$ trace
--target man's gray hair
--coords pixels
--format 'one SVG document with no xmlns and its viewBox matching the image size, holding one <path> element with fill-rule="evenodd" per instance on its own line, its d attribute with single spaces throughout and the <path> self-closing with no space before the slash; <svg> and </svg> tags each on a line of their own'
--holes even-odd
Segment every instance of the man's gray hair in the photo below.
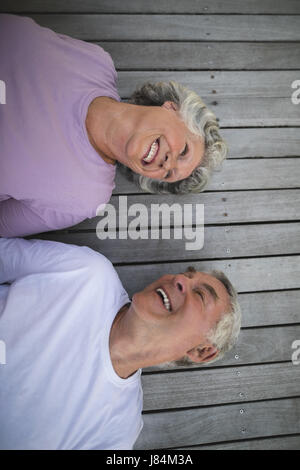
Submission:
<svg viewBox="0 0 300 470">
<path fill-rule="evenodd" d="M 215 115 L 207 107 L 198 95 L 193 91 L 174 81 L 167 82 L 146 83 L 135 91 L 131 96 L 128 103 L 147 106 L 162 106 L 165 101 L 171 101 L 177 104 L 180 116 L 185 123 L 188 129 L 194 134 L 203 137 L 205 141 L 205 151 L 203 159 L 200 165 L 193 171 L 189 177 L 183 180 L 172 183 L 154 179 L 134 173 L 131 169 L 118 162 L 118 166 L 123 174 L 130 180 L 135 182 L 141 189 L 147 192 L 162 194 L 171 193 L 176 194 L 197 193 L 203 191 L 209 181 L 212 171 L 218 167 L 226 157 L 227 151 L 227 147 L 224 141 L 219 134 L 219 127 Z"/>
<path fill-rule="evenodd" d="M 213 346 L 217 347 L 218 353 L 212 360 L 202 363 L 205 364 L 211 363 L 222 358 L 226 352 L 232 348 L 236 342 L 240 331 L 241 323 L 241 311 L 236 290 L 235 289 L 229 280 L 222 271 L 213 270 L 213 271 L 207 273 L 219 280 L 225 287 L 229 296 L 229 307 L 228 311 L 224 312 L 220 319 L 215 326 L 212 331 L 208 334 L 207 338 Z M 197 364 L 199 367 L 199 363 L 193 362 L 187 355 L 181 359 L 176 361 L 172 361 L 157 365 L 161 368 L 172 368 L 180 366 L 189 366 Z M 196 271 L 194 267 L 190 266 L 187 271 Z M 199 349 L 201 349 L 201 345 L 199 345 Z"/>
<path fill-rule="evenodd" d="M 232 348 L 236 342 L 240 331 L 241 323 L 241 311 L 236 290 L 235 289 L 229 280 L 222 271 L 215 270 L 208 273 L 218 279 L 225 287 L 229 296 L 230 310 L 224 313 L 214 329 L 208 337 L 211 343 L 217 347 L 219 352 L 217 356 L 209 362 L 211 363 L 222 358 L 226 352 Z"/>
</svg>

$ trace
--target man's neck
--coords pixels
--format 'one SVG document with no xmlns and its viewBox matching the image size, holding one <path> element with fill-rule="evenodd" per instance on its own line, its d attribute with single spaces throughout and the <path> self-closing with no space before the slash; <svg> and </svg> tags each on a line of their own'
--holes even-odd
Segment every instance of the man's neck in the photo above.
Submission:
<svg viewBox="0 0 300 470">
<path fill-rule="evenodd" d="M 117 314 L 113 322 L 110 333 L 109 342 L 109 346 L 111 361 L 115 372 L 122 378 L 127 378 L 137 371 L 141 367 L 133 365 L 135 361 L 132 360 L 132 342 L 130 339 L 130 327 L 127 321 L 124 321 L 124 318 L 128 312 L 131 304 L 127 304 L 121 308 Z"/>
<path fill-rule="evenodd" d="M 149 367 L 158 364 L 176 359 L 169 357 L 170 353 L 168 347 L 164 347 L 164 339 L 161 335 L 160 327 L 150 326 L 142 319 L 136 313 L 132 304 L 126 304 L 117 314 L 113 323 L 110 333 L 109 345 L 111 361 L 115 371 L 121 378 L 127 378 L 140 368 Z"/>
</svg>

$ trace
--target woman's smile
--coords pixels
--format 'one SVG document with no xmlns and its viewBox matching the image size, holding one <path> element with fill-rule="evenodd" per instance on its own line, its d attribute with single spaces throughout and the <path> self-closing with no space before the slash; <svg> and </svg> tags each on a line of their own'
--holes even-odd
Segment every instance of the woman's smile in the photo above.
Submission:
<svg viewBox="0 0 300 470">
<path fill-rule="evenodd" d="M 160 145 L 159 144 L 159 138 L 152 143 L 150 147 L 145 154 L 142 159 L 142 164 L 144 165 L 148 165 L 154 162 L 159 152 Z"/>
</svg>

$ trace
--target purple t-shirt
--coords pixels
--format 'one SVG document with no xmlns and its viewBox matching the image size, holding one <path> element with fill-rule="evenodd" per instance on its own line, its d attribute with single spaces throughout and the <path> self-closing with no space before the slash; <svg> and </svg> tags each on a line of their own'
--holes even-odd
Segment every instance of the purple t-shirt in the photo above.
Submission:
<svg viewBox="0 0 300 470">
<path fill-rule="evenodd" d="M 107 96 L 120 101 L 116 86 L 117 75 L 111 56 L 99 46 L 62 35 L 40 26 L 30 18 L 4 14 L 0 16 L 0 78 L 5 84 L 5 103 L 0 103 L 0 236 L 21 236 L 71 226 L 86 218 L 94 217 L 99 206 L 108 202 L 114 187 L 116 167 L 104 161 L 89 142 L 85 122 L 89 104 L 96 96 Z"/>
</svg>

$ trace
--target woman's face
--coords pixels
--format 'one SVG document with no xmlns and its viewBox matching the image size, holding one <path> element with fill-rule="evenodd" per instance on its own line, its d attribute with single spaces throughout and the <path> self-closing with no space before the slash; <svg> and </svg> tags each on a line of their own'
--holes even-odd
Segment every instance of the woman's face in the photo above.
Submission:
<svg viewBox="0 0 300 470">
<path fill-rule="evenodd" d="M 133 114 L 128 116 L 127 125 L 126 123 L 116 156 L 118 161 L 132 169 L 134 172 L 151 178 L 168 182 L 174 182 L 187 178 L 192 172 L 201 162 L 203 158 L 205 149 L 204 139 L 190 132 L 180 117 L 175 103 L 171 102 L 166 102 L 161 106 L 134 106 L 128 112 Z"/>
</svg>

